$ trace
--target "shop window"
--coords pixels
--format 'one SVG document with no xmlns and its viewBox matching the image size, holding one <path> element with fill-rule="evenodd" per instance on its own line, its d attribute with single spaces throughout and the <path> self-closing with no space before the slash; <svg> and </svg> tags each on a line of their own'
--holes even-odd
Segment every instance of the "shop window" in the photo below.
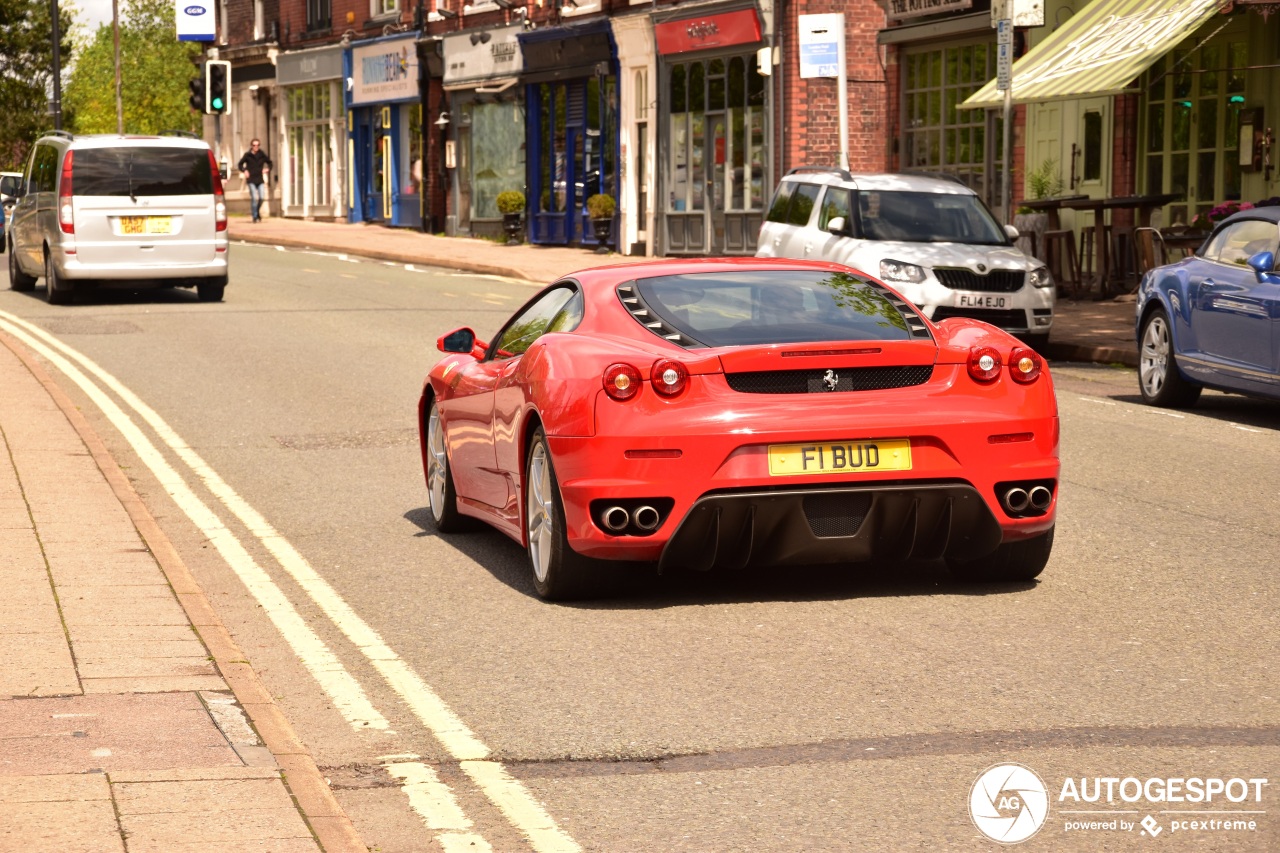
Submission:
<svg viewBox="0 0 1280 853">
<path fill-rule="evenodd" d="M 1181 193 L 1186 200 L 1169 206 L 1167 224 L 1188 224 L 1196 215 L 1226 201 L 1241 200 L 1242 179 L 1238 153 L 1240 112 L 1244 108 L 1248 64 L 1247 36 L 1240 31 L 1194 49 L 1178 48 L 1156 61 L 1144 75 L 1147 103 L 1143 114 L 1140 174 L 1144 179 L 1143 193 Z"/>
<path fill-rule="evenodd" d="M 998 144 L 988 149 L 987 140 L 1000 140 L 1002 136 L 1001 111 L 960 109 L 959 105 L 996 75 L 996 52 L 993 42 L 985 41 L 907 52 L 903 64 L 904 104 L 900 145 L 900 167 L 906 171 L 939 171 L 955 175 L 980 194 L 988 204 L 998 204 L 1000 199 L 998 181 L 987 177 L 1001 175 L 1002 153 Z"/>
</svg>

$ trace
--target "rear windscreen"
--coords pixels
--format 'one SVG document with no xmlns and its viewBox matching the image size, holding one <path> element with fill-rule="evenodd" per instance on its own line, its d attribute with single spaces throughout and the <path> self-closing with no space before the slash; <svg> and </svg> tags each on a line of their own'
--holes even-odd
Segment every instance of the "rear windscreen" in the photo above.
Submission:
<svg viewBox="0 0 1280 853">
<path fill-rule="evenodd" d="M 212 194 L 213 188 L 208 150 L 193 148 L 140 147 L 136 148 L 95 148 L 75 150 L 73 161 L 73 187 L 75 195 L 90 196 L 174 196 Z"/>
<path fill-rule="evenodd" d="M 638 280 L 635 284 L 648 310 L 669 326 L 707 347 L 849 340 L 905 340 L 912 337 L 905 314 L 888 299 L 882 286 L 852 274 L 832 271 L 772 270 L 764 271 L 678 275 Z"/>
</svg>

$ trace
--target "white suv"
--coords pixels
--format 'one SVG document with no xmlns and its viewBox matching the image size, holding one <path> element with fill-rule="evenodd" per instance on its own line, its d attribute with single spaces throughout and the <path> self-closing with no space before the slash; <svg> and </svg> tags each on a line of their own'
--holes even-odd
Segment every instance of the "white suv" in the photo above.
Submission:
<svg viewBox="0 0 1280 853">
<path fill-rule="evenodd" d="M 195 287 L 201 301 L 221 301 L 228 279 L 228 245 L 226 208 L 218 166 L 208 144 L 190 134 L 167 136 L 74 135 L 59 130 L 40 138 L 31 149 L 11 214 L 8 230 L 10 287 L 29 292 L 43 276 L 50 304 L 70 304 L 76 291 L 96 287 L 139 288 L 169 286 Z"/>
<path fill-rule="evenodd" d="M 1013 245 L 1017 230 L 1000 225 L 973 190 L 950 179 L 904 174 L 853 175 L 844 170 L 819 167 L 793 168 L 782 180 L 759 233 L 757 257 L 819 259 L 842 263 L 887 282 L 935 321 L 958 316 L 979 319 L 1017 335 L 1035 349 L 1047 342 L 1054 315 L 1056 287 L 1044 263 L 1023 253 Z"/>
</svg>

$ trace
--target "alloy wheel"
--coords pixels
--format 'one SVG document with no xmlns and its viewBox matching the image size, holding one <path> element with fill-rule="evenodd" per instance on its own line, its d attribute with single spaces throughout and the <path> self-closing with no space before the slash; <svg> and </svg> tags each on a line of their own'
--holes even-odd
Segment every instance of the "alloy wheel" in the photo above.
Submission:
<svg viewBox="0 0 1280 853">
<path fill-rule="evenodd" d="M 1171 345 L 1168 326 L 1164 316 L 1156 315 L 1149 320 L 1142 339 L 1139 372 L 1141 383 L 1148 397 L 1153 398 L 1157 397 L 1165 384 L 1168 374 L 1170 349 Z"/>
<path fill-rule="evenodd" d="M 446 488 L 448 473 L 447 468 L 448 462 L 446 453 L 443 428 L 438 410 L 433 403 L 430 411 L 428 427 L 428 443 L 427 476 L 430 506 L 435 522 L 440 522 L 445 513 Z"/>
<path fill-rule="evenodd" d="M 526 528 L 529 552 L 534 573 L 538 581 L 545 583 L 549 572 L 555 535 L 550 468 L 545 443 L 537 442 L 532 449 L 528 469 L 529 473 L 526 503 Z"/>
</svg>

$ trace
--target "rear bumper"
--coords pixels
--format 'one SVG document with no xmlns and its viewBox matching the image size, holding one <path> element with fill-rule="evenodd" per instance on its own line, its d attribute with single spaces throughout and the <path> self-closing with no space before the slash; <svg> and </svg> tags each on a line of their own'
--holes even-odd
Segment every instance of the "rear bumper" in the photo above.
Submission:
<svg viewBox="0 0 1280 853">
<path fill-rule="evenodd" d="M 145 287 L 148 282 L 156 285 L 176 279 L 220 277 L 228 274 L 228 253 L 225 243 L 220 243 L 214 258 L 189 263 L 177 262 L 171 259 L 149 260 L 141 252 L 139 258 L 109 263 L 87 263 L 79 257 L 80 252 L 55 252 L 54 259 L 59 276 L 67 280 L 95 280 L 125 284 L 134 284 Z M 205 254 L 208 244 L 203 244 L 195 254 Z"/>
</svg>

